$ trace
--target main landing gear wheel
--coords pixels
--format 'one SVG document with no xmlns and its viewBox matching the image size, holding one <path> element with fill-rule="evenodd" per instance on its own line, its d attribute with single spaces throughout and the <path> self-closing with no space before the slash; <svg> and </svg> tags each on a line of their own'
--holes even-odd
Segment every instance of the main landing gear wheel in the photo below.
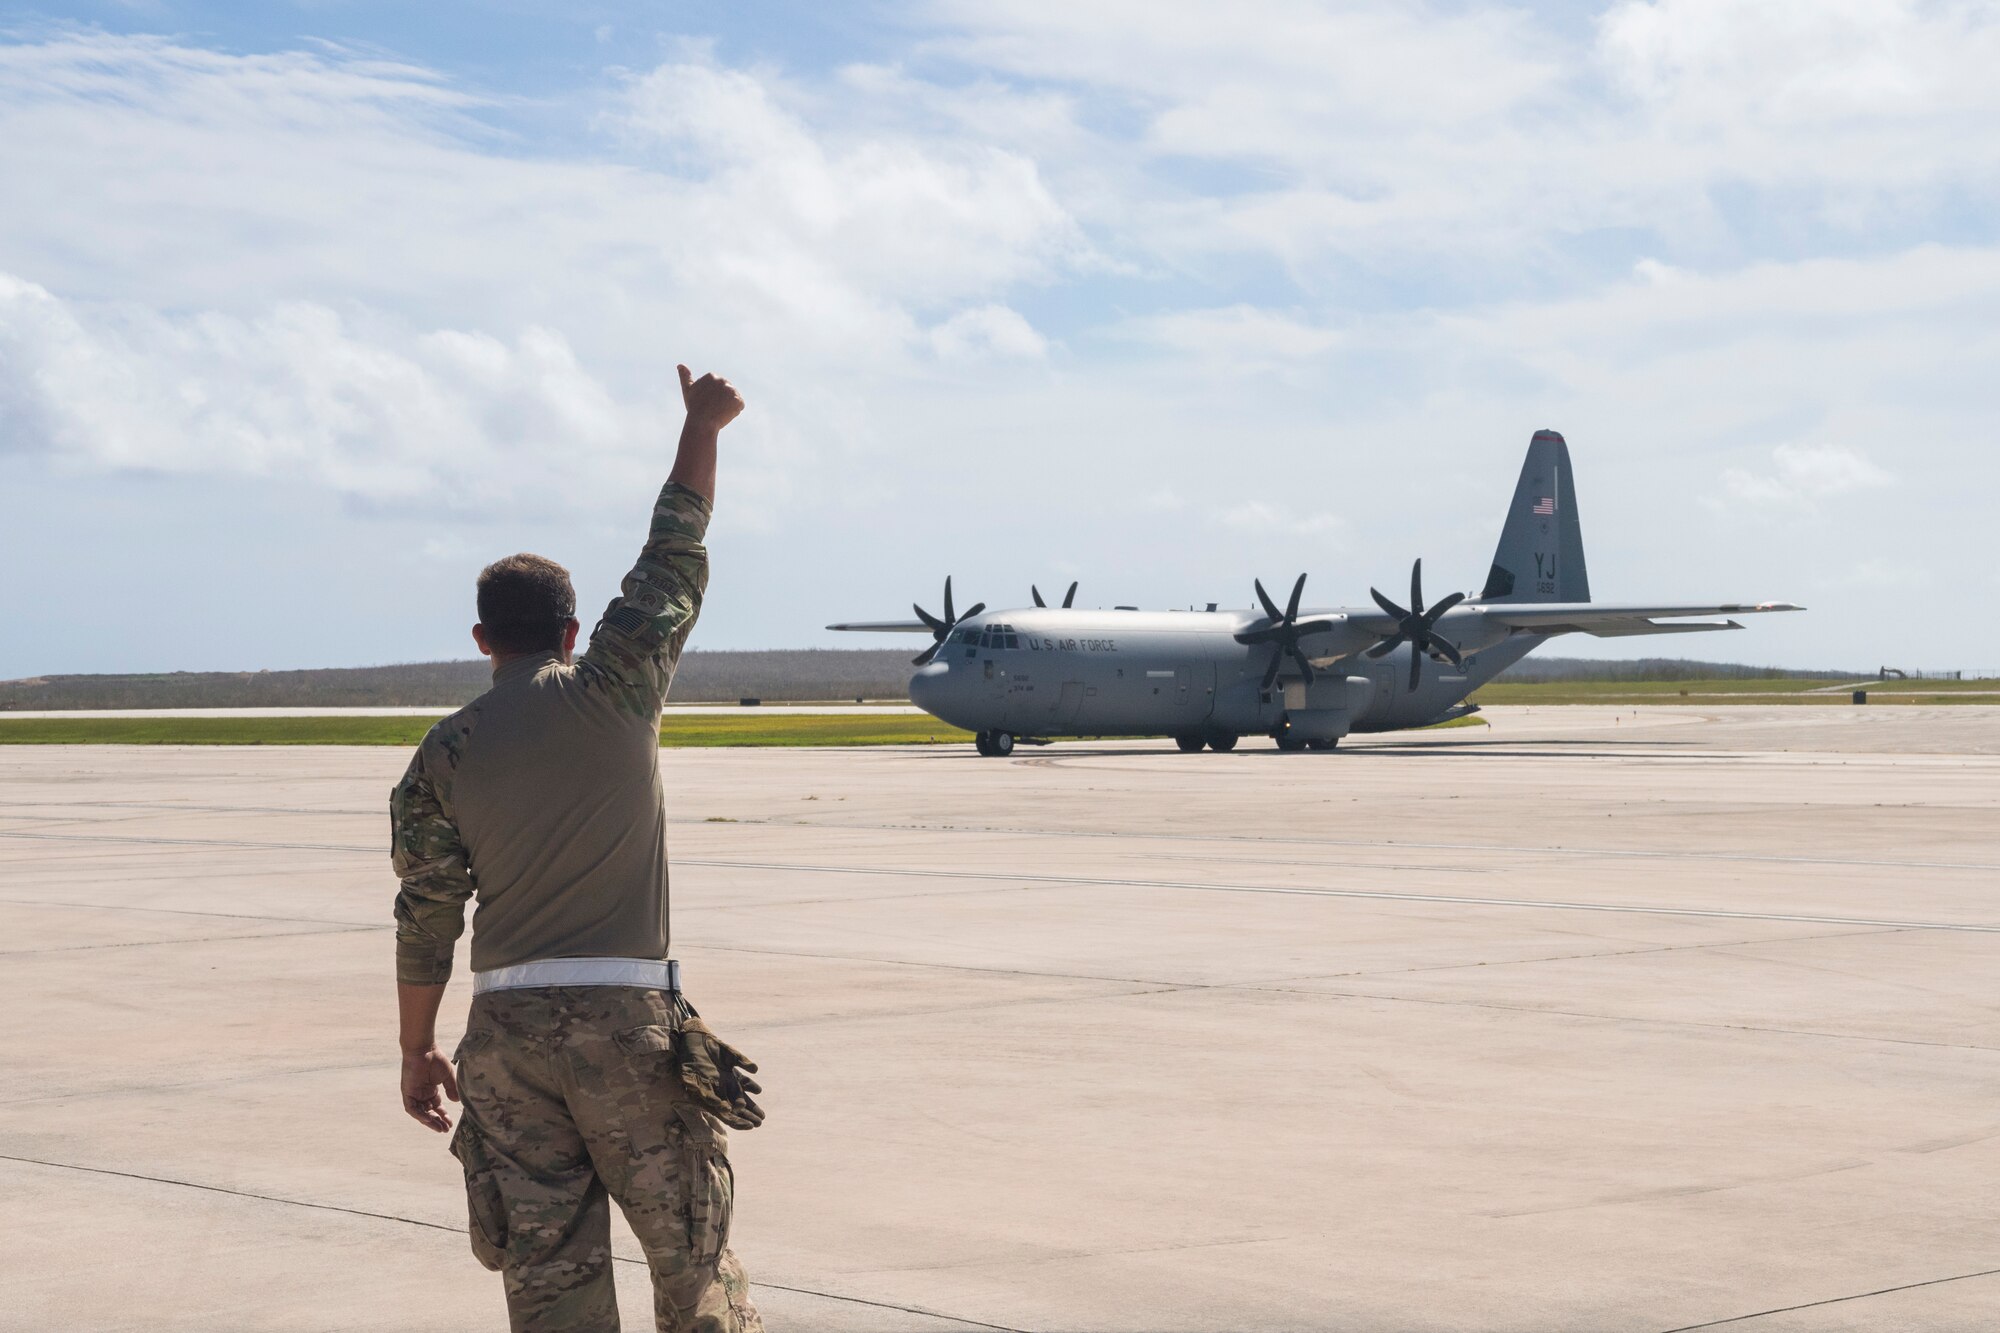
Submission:
<svg viewBox="0 0 2000 1333">
<path fill-rule="evenodd" d="M 1307 742 L 1308 748 L 1317 751 L 1332 751 L 1339 745 L 1337 739 L 1315 739 Z"/>
<path fill-rule="evenodd" d="M 979 732 L 975 737 L 976 748 L 981 755 L 991 757 L 1006 757 L 1013 752 L 1015 745 L 1015 738 L 1012 733 L 1004 731 Z"/>
<path fill-rule="evenodd" d="M 1191 736 L 1183 735 L 1174 737 L 1175 742 L 1179 750 L 1184 753 L 1191 753 L 1198 752 L 1203 749 L 1205 743 L 1204 738 L 1198 735 Z"/>
<path fill-rule="evenodd" d="M 1234 749 L 1239 739 L 1234 733 L 1207 737 L 1207 742 L 1210 748 L 1217 752 L 1228 752 Z"/>
<path fill-rule="evenodd" d="M 1301 752 L 1305 750 L 1308 744 L 1306 739 L 1297 735 L 1288 728 L 1277 732 L 1274 738 L 1277 748 L 1284 752 L 1291 753 Z"/>
</svg>

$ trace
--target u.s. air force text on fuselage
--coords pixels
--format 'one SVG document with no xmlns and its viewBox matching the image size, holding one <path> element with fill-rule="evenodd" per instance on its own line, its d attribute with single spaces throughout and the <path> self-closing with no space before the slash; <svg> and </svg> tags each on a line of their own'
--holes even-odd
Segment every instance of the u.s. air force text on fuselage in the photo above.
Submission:
<svg viewBox="0 0 2000 1333">
<path fill-rule="evenodd" d="M 1243 735 L 1270 735 L 1283 749 L 1332 748 L 1348 733 L 1423 726 L 1472 711 L 1466 696 L 1553 636 L 1572 632 L 1611 637 L 1741 629 L 1734 615 L 1803 609 L 1786 602 L 1615 605 L 1591 602 L 1569 452 L 1561 435 L 1545 429 L 1533 437 L 1485 584 L 1477 596 L 1452 593 L 1426 608 L 1418 560 L 1405 606 L 1371 588 L 1372 608 L 1300 609 L 1305 576 L 1299 576 L 1282 608 L 1258 582 L 1255 610 L 1158 611 L 1073 609 L 1074 584 L 1060 608 L 1043 605 L 989 612 L 981 603 L 957 615 L 947 578 L 942 618 L 915 606 L 917 620 L 839 623 L 829 629 L 870 632 L 923 632 L 935 640 L 916 660 L 908 695 L 920 708 L 975 733 L 981 753 L 1007 755 L 1017 741 L 1072 736 L 1169 735 L 1185 750 L 1229 750 Z"/>
</svg>

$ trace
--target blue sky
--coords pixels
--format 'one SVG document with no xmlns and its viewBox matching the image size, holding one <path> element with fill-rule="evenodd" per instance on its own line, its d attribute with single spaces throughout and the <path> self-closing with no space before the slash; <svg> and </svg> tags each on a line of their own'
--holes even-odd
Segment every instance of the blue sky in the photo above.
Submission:
<svg viewBox="0 0 2000 1333">
<path fill-rule="evenodd" d="M 488 558 L 529 548 L 569 562 L 586 605 L 612 591 L 673 448 L 676 359 L 731 375 L 753 406 L 729 434 L 700 648 L 841 644 L 825 621 L 896 614 L 954 574 L 962 599 L 1008 605 L 1076 577 L 1086 604 L 1249 604 L 1250 582 L 1310 573 L 1308 601 L 1356 603 L 1424 557 L 1434 592 L 1478 585 L 1529 434 L 1548 425 L 1571 439 L 1594 590 L 1601 599 L 1796 599 L 1813 612 L 1673 648 L 1788 665 L 2000 667 L 1994 557 L 2000 272 L 1995 223 L 2000 5 L 1882 0 L 1621 0 L 1541 6 L 1256 0 L 1236 7 L 994 0 L 855 5 L 135 3 L 0 9 L 0 554 L 0 673 L 343 665 L 469 655 L 470 579 Z M 1653 646 L 1569 640 L 1563 650 L 1634 653 Z"/>
</svg>

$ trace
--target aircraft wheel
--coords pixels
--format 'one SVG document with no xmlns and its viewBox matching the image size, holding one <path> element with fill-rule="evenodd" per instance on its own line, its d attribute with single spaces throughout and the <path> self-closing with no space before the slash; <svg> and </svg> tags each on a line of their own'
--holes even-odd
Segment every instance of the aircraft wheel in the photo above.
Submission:
<svg viewBox="0 0 2000 1333">
<path fill-rule="evenodd" d="M 993 731 L 988 734 L 986 753 L 993 757 L 1006 757 L 1012 753 L 1015 746 L 1015 739 L 1012 733 L 1004 731 Z"/>
<path fill-rule="evenodd" d="M 992 756 L 994 752 L 991 746 L 990 733 L 982 731 L 975 734 L 975 746 L 978 753 L 982 756 Z"/>
<path fill-rule="evenodd" d="M 1208 736 L 1208 744 L 1211 749 L 1217 752 L 1228 752 L 1234 750 L 1239 738 L 1233 734 Z"/>
<path fill-rule="evenodd" d="M 1174 737 L 1175 742 L 1179 750 L 1184 753 L 1191 753 L 1198 752 L 1203 749 L 1205 743 L 1204 738 L 1198 735 L 1183 735 Z"/>
<path fill-rule="evenodd" d="M 1307 742 L 1308 748 L 1317 751 L 1330 751 L 1335 749 L 1338 744 L 1337 739 L 1315 739 Z"/>
<path fill-rule="evenodd" d="M 1275 737 L 1276 747 L 1285 752 L 1292 753 L 1304 751 L 1308 743 L 1304 738 L 1295 735 L 1287 729 L 1277 733 Z"/>
</svg>

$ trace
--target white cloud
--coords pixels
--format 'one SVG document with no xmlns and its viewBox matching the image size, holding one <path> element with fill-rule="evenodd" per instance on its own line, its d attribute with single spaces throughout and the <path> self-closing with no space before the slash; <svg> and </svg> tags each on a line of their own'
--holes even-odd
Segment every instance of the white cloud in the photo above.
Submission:
<svg viewBox="0 0 2000 1333">
<path fill-rule="evenodd" d="M 1729 499 L 1755 505 L 1810 506 L 1820 500 L 1890 484 L 1893 477 L 1856 450 L 1844 446 L 1786 442 L 1772 450 L 1773 467 L 1766 473 L 1730 467 L 1722 473 L 1723 494 Z"/>
<path fill-rule="evenodd" d="M 1343 344 L 1342 334 L 1287 313 L 1242 304 L 1220 309 L 1188 309 L 1132 320 L 1125 325 L 1125 331 L 1136 338 L 1234 370 L 1254 365 L 1274 365 L 1311 360 L 1325 356 Z"/>
<path fill-rule="evenodd" d="M 1047 342 L 1018 312 L 1002 305 L 987 305 L 961 311 L 929 330 L 928 338 L 937 356 L 945 361 L 972 361 L 991 358 L 1039 360 L 1047 354 Z"/>
<path fill-rule="evenodd" d="M 1047 190 L 1032 159 L 972 140 L 874 128 L 851 135 L 828 125 L 812 125 L 784 99 L 807 100 L 777 77 L 677 61 L 636 79 L 626 94 L 627 126 L 651 150 L 701 183 L 695 197 L 704 236 L 722 252 L 690 255 L 696 265 L 719 257 L 776 303 L 785 304 L 801 278 L 819 269 L 852 287 L 857 300 L 895 300 L 921 310 L 1027 279 L 1044 278 L 1084 251 L 1080 233 Z"/>
<path fill-rule="evenodd" d="M 1217 512 L 1214 519 L 1220 526 L 1264 538 L 1290 534 L 1317 536 L 1339 532 L 1345 524 L 1340 515 L 1328 513 L 1299 513 L 1283 505 L 1257 500 L 1252 500 L 1230 506 Z"/>
<path fill-rule="evenodd" d="M 1985 130 L 2000 107 L 2000 11 L 1990 4 L 1877 0 L 1618 0 L 1580 34 L 1515 7 L 1364 0 L 1332 9 L 1300 0 L 1244 0 L 1222 24 L 1205 11 L 1137 3 L 1051 6 L 1028 0 L 943 0 L 928 7 L 940 30 L 933 48 L 1036 88 L 1068 92 L 1083 124 L 1139 122 L 1139 132 L 1070 142 L 1073 165 L 1045 164 L 1080 216 L 1105 217 L 1087 182 L 1117 180 L 1125 242 L 1174 265 L 1229 252 L 1275 256 L 1306 282 L 1337 282 L 1352 263 L 1440 266 L 1490 284 L 1492 264 L 1525 276 L 1576 269 L 1575 238 L 1610 229 L 1647 233 L 1706 254 L 1738 247 L 1728 209 L 1747 222 L 1854 232 L 1881 218 L 1908 223 L 1957 196 L 1993 200 L 2000 139 Z M 1221 188 L 1205 188 L 1190 160 L 1223 167 Z"/>
<path fill-rule="evenodd" d="M 172 319 L 144 309 L 112 307 L 79 312 L 37 285 L 0 273 L 0 430 L 18 452 L 47 451 L 86 468 L 189 473 L 289 474 L 370 500 L 423 499 L 445 511 L 532 489 L 544 499 L 565 493 L 575 472 L 565 461 L 580 454 L 616 454 L 666 419 L 664 408 L 622 409 L 583 371 L 560 334 L 530 327 L 509 345 L 489 336 L 447 330 L 411 335 L 380 328 L 363 337 L 327 306 L 295 301 L 249 319 L 211 311 Z"/>
<path fill-rule="evenodd" d="M 672 360 L 702 357 L 748 381 L 755 409 L 736 434 L 748 493 L 773 503 L 843 485 L 842 453 L 881 448 L 866 405 L 942 360 L 1040 359 L 1048 341 L 995 293 L 1062 274 L 1088 250 L 1027 157 L 979 142 L 813 114 L 812 97 L 772 72 L 723 69 L 697 49 L 611 90 L 609 108 L 629 162 L 544 160 L 510 151 L 476 117 L 483 104 L 426 71 L 339 55 L 230 56 L 152 39 L 78 32 L 0 50 L 0 176 L 37 185 L 0 215 L 8 363 L 0 373 L 13 450 L 50 449 L 93 467 L 298 477 L 374 500 L 418 503 L 508 488 L 522 504 L 559 503 L 624 475 L 628 454 L 670 436 Z"/>
</svg>

